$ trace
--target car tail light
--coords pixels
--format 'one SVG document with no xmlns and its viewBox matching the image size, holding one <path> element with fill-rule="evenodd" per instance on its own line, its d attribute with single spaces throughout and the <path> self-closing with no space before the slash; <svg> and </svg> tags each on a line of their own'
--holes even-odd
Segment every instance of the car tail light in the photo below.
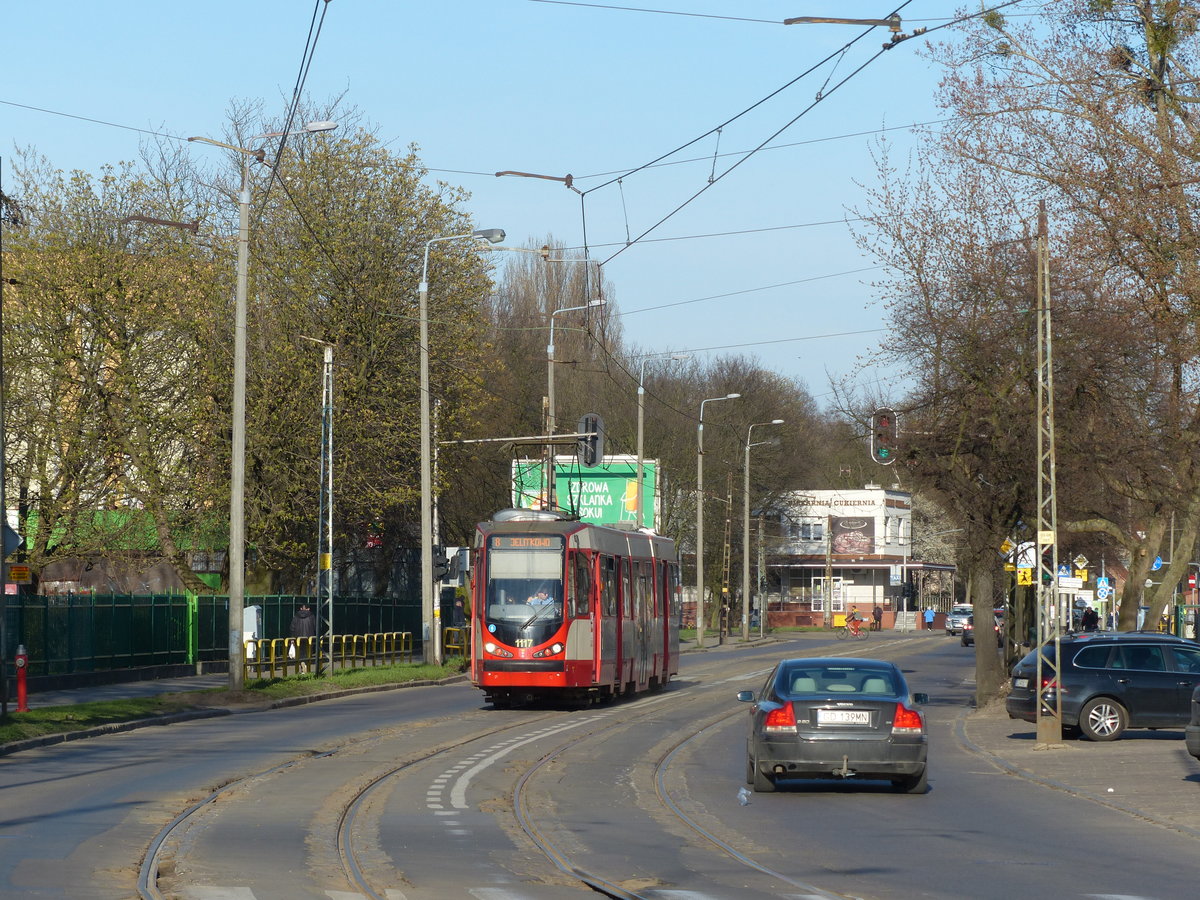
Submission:
<svg viewBox="0 0 1200 900">
<path fill-rule="evenodd" d="M 1058 690 L 1059 686 L 1054 678 L 1050 676 L 1043 676 L 1041 682 L 1041 690 Z M 1068 693 L 1064 688 L 1061 693 Z"/>
<path fill-rule="evenodd" d="M 918 711 L 910 709 L 901 703 L 897 703 L 892 730 L 893 734 L 918 734 L 923 732 L 923 723 L 921 715 Z"/>
<path fill-rule="evenodd" d="M 772 710 L 767 714 L 764 724 L 764 732 L 796 732 L 796 721 L 792 701 L 787 701 L 781 706 Z"/>
</svg>

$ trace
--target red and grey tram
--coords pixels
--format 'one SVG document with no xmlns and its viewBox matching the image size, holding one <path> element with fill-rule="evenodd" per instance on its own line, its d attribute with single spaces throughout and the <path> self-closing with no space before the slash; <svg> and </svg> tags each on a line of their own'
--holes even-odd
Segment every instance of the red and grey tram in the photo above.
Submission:
<svg viewBox="0 0 1200 900">
<path fill-rule="evenodd" d="M 510 509 L 477 526 L 472 568 L 472 681 L 496 708 L 542 700 L 573 703 L 602 702 L 624 694 L 660 689 L 678 672 L 680 568 L 673 540 L 641 531 L 588 524 L 550 511 Z"/>
</svg>

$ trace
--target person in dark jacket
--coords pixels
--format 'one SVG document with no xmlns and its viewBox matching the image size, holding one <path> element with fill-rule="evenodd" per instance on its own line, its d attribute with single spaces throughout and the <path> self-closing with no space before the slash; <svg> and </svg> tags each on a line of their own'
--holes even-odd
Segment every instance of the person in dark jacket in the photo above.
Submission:
<svg viewBox="0 0 1200 900">
<path fill-rule="evenodd" d="M 316 619 L 309 605 L 305 604 L 298 609 L 291 622 L 290 633 L 292 637 L 311 637 L 316 635 Z"/>
</svg>

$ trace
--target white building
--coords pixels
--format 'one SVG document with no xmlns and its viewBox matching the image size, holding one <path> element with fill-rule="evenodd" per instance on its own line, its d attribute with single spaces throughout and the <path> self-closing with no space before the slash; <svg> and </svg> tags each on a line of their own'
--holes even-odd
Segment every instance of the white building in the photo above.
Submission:
<svg viewBox="0 0 1200 900">
<path fill-rule="evenodd" d="M 953 566 L 912 559 L 911 493 L 870 484 L 860 490 L 817 490 L 796 492 L 778 502 L 781 534 L 777 549 L 768 557 L 768 567 L 780 580 L 780 604 L 772 606 L 772 624 L 820 625 L 825 617 L 826 597 L 833 616 L 841 615 L 853 605 L 868 619 L 876 603 L 884 610 L 886 628 L 899 610 L 916 608 L 921 579 L 913 577 L 929 571 L 953 572 Z"/>
</svg>

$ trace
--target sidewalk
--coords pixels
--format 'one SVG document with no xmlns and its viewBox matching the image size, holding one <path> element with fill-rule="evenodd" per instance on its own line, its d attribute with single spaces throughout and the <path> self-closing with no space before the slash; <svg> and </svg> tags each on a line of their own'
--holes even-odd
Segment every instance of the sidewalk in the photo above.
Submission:
<svg viewBox="0 0 1200 900">
<path fill-rule="evenodd" d="M 1135 815 L 1200 839 L 1200 762 L 1187 753 L 1182 729 L 1158 730 L 1130 729 L 1117 741 L 1103 743 L 1077 739 L 1066 739 L 1060 747 L 1038 749 L 1034 724 L 1008 717 L 1002 702 L 997 702 L 980 711 L 972 711 L 960 716 L 954 729 L 961 744 L 1015 775 Z"/>
</svg>

